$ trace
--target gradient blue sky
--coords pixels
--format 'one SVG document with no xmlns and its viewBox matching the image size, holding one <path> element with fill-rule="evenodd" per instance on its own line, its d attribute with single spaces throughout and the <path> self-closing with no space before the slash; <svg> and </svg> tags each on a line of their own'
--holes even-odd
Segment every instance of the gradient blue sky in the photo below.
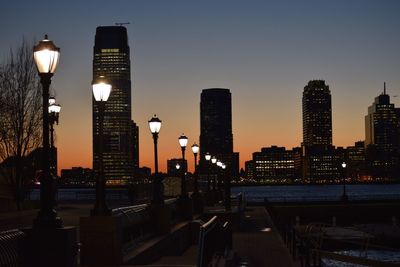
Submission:
<svg viewBox="0 0 400 267">
<path fill-rule="evenodd" d="M 2 4 L 2 15 L 0 19 L 0 58 L 5 58 L 10 47 L 20 44 L 22 38 L 40 40 L 46 32 L 61 49 L 61 61 L 53 80 L 58 102 L 63 106 L 58 129 L 59 167 L 91 166 L 91 92 L 92 52 L 96 26 L 112 25 L 116 22 L 131 22 L 127 27 L 131 52 L 133 117 L 140 127 L 140 164 L 153 167 L 152 135 L 148 131 L 147 121 L 155 112 L 163 121 L 159 142 L 159 158 L 161 170 L 165 171 L 166 159 L 181 155 L 177 139 L 182 132 L 188 136 L 190 145 L 199 138 L 199 105 L 201 89 L 212 87 L 231 88 L 233 103 L 233 129 L 235 150 L 240 152 L 241 163 L 252 158 L 250 154 L 264 146 L 276 145 L 291 147 L 300 145 L 302 140 L 301 99 L 303 87 L 312 79 L 324 79 L 330 85 L 333 108 L 333 144 L 340 146 L 347 146 L 364 139 L 364 118 L 368 107 L 382 90 L 385 80 L 390 96 L 400 95 L 400 1 L 347 0 L 343 1 L 264 1 L 208 0 L 199 1 L 177 0 L 59 1 L 27 1 L 13 0 Z M 391 98 L 396 106 L 400 106 L 399 98 Z"/>
</svg>

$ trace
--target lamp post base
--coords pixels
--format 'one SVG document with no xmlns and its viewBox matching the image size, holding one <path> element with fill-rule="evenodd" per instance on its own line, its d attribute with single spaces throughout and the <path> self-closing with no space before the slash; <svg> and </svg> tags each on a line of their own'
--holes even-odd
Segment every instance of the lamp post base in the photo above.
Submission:
<svg viewBox="0 0 400 267">
<path fill-rule="evenodd" d="M 178 198 L 177 203 L 178 201 L 179 213 L 180 215 L 183 220 L 192 220 L 193 216 L 193 203 L 192 199 L 188 197 L 188 195 L 182 195 Z"/>
<path fill-rule="evenodd" d="M 170 208 L 166 205 L 162 203 L 152 203 L 149 207 L 151 221 L 153 225 L 154 229 L 157 234 L 165 234 L 170 232 L 171 226 L 171 212 Z"/>
<path fill-rule="evenodd" d="M 25 228 L 21 229 L 26 235 L 21 244 L 22 252 L 22 266 L 34 266 L 32 267 L 47 266 L 74 267 L 78 266 L 78 261 L 77 256 L 78 252 L 77 233 L 76 227 L 48 228 L 41 228 L 35 227 L 33 228 Z"/>
<path fill-rule="evenodd" d="M 80 256 L 81 266 L 103 266 L 107 265 L 112 266 L 118 266 L 123 264 L 123 241 L 122 216 L 92 216 L 88 217 L 81 217 L 79 222 L 80 228 L 80 241 L 81 245 Z"/>
<path fill-rule="evenodd" d="M 204 202 L 203 195 L 199 192 L 194 192 L 191 196 L 193 203 L 193 210 L 195 213 L 202 214 L 204 209 Z"/>
<path fill-rule="evenodd" d="M 96 207 L 90 211 L 90 215 L 93 216 L 110 216 L 112 215 L 112 211 L 107 207 L 105 206 L 101 206 L 103 207 Z"/>
</svg>

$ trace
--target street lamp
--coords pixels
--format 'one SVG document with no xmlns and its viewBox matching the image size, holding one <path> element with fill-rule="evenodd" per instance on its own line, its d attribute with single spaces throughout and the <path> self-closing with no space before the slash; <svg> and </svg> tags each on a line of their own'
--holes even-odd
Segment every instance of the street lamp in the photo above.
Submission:
<svg viewBox="0 0 400 267">
<path fill-rule="evenodd" d="M 213 173 L 213 191 L 217 190 L 216 189 L 216 175 L 217 174 Z M 211 161 L 212 164 L 216 164 L 217 162 L 217 160 L 215 156 L 212 156 Z"/>
<path fill-rule="evenodd" d="M 226 167 L 227 167 L 225 163 L 222 163 L 221 167 L 223 171 L 224 178 L 224 182 L 225 200 L 224 202 L 226 211 L 230 211 L 231 209 L 231 201 L 230 197 L 231 193 L 230 178 L 226 169 Z"/>
<path fill-rule="evenodd" d="M 49 113 L 50 133 L 50 147 L 53 148 L 54 146 L 54 129 L 53 125 L 56 124 L 58 125 L 59 118 L 59 114 L 61 109 L 61 106 L 58 104 L 56 104 L 56 101 L 54 97 L 50 97 L 49 100 L 49 105 L 48 109 Z"/>
<path fill-rule="evenodd" d="M 57 152 L 54 146 L 54 126 L 55 122 L 58 126 L 59 114 L 61 109 L 60 105 L 56 104 L 56 101 L 54 97 L 50 97 L 49 100 L 49 105 L 48 109 L 49 113 L 50 133 L 50 168 L 51 172 L 55 177 L 57 173 L 56 166 L 56 165 L 57 155 L 56 157 Z"/>
<path fill-rule="evenodd" d="M 205 157 L 207 168 L 207 192 L 211 191 L 210 190 L 210 179 L 209 175 L 210 177 L 209 171 L 210 173 L 209 167 L 210 165 L 211 155 L 208 151 L 205 155 Z"/>
<path fill-rule="evenodd" d="M 343 189 L 342 198 L 341 196 L 342 200 L 343 201 L 347 201 L 348 199 L 348 197 L 346 191 L 346 166 L 347 166 L 345 162 L 344 161 L 341 165 L 342 167 L 343 183 Z"/>
<path fill-rule="evenodd" d="M 106 216 L 111 214 L 111 210 L 107 207 L 106 200 L 106 194 L 105 189 L 106 181 L 104 176 L 103 155 L 103 147 L 104 143 L 103 136 L 103 130 L 104 116 L 105 104 L 109 97 L 112 89 L 112 87 L 106 80 L 103 75 L 98 77 L 98 78 L 93 80 L 92 85 L 93 95 L 98 107 L 99 111 L 99 124 L 98 147 L 98 168 L 99 166 L 98 173 L 96 179 L 96 196 L 95 205 L 92 211 L 91 210 L 91 215 L 96 216 Z"/>
<path fill-rule="evenodd" d="M 180 147 L 181 147 L 182 155 L 182 166 L 184 166 L 185 158 L 185 149 L 188 142 L 188 138 L 184 135 L 182 134 L 178 139 Z M 185 172 L 184 168 L 182 168 L 181 175 L 181 196 L 182 198 L 186 198 L 187 197 L 187 193 L 185 179 Z"/>
<path fill-rule="evenodd" d="M 197 170 L 197 157 L 199 150 L 199 146 L 195 143 L 194 143 L 191 148 L 194 155 L 194 193 L 197 194 L 198 192 L 198 187 Z"/>
<path fill-rule="evenodd" d="M 155 170 L 153 182 L 153 202 L 156 203 L 161 203 L 163 202 L 161 189 L 161 181 L 158 174 L 158 151 L 157 147 L 158 135 L 161 128 L 162 122 L 155 114 L 148 122 L 151 133 L 152 133 L 154 145 L 154 162 Z"/>
<path fill-rule="evenodd" d="M 40 179 L 41 186 L 40 189 L 40 210 L 37 217 L 34 222 L 34 226 L 46 228 L 57 228 L 62 227 L 62 221 L 58 216 L 54 208 L 55 202 L 55 179 L 50 170 L 49 138 L 49 88 L 51 83 L 51 79 L 57 67 L 59 60 L 60 50 L 53 42 L 49 40 L 47 35 L 45 35 L 44 40 L 40 41 L 33 49 L 34 59 L 43 89 L 42 95 L 43 129 L 43 158 L 42 175 Z"/>
</svg>

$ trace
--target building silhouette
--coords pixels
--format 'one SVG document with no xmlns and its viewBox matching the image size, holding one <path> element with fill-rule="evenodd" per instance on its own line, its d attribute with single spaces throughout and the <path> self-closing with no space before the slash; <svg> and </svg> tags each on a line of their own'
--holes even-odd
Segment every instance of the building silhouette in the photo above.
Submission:
<svg viewBox="0 0 400 267">
<path fill-rule="evenodd" d="M 358 141 L 356 142 L 355 142 L 354 146 L 350 146 L 346 149 L 347 151 L 346 158 L 345 162 L 347 163 L 347 173 L 348 177 L 352 179 L 354 181 L 364 181 L 368 180 L 367 174 L 366 171 L 366 161 L 365 146 L 365 142 L 363 141 Z"/>
<path fill-rule="evenodd" d="M 133 157 L 131 107 L 131 88 L 130 65 L 130 50 L 128 44 L 127 28 L 120 26 L 107 26 L 103 27 L 97 27 L 96 31 L 95 40 L 93 62 L 93 80 L 100 76 L 104 76 L 112 86 L 112 91 L 108 100 L 105 105 L 104 120 L 104 133 L 103 156 L 104 175 L 108 184 L 121 184 L 132 178 L 134 168 Z M 98 142 L 99 142 L 98 135 L 99 121 L 98 106 L 93 97 L 93 168 L 96 173 L 99 167 Z"/>
<path fill-rule="evenodd" d="M 186 173 L 188 169 L 187 168 L 187 162 L 186 158 L 184 161 L 182 158 L 175 158 L 167 160 L 167 173 L 169 176 L 173 176 L 180 177 L 182 174 L 182 172 Z M 179 165 L 179 169 L 176 168 L 177 165 Z"/>
<path fill-rule="evenodd" d="M 82 186 L 93 186 L 95 183 L 95 179 L 93 174 L 93 170 L 89 168 L 77 167 L 73 167 L 69 169 L 62 169 L 61 172 L 61 177 L 59 181 L 59 184 L 69 185 Z"/>
<path fill-rule="evenodd" d="M 270 146 L 272 147 L 268 147 L 262 148 L 260 152 L 253 152 L 253 179 L 257 181 L 270 182 L 292 182 L 295 177 L 295 173 L 294 154 L 293 150 L 288 150 L 284 147 Z"/>
<path fill-rule="evenodd" d="M 224 162 L 231 173 L 235 178 L 238 174 L 239 168 L 238 163 L 239 153 L 233 153 L 232 115 L 231 93 L 229 89 L 217 88 L 212 88 L 208 89 L 203 89 L 201 94 L 200 111 L 200 167 L 203 173 L 206 171 L 206 163 L 204 157 L 207 152 Z"/>
<path fill-rule="evenodd" d="M 325 84 L 325 81 L 321 80 L 311 80 L 304 88 L 302 100 L 303 124 L 303 143 L 305 146 L 320 145 L 332 145 L 332 119 L 331 96 L 329 86 Z"/>
<path fill-rule="evenodd" d="M 394 104 L 390 103 L 390 96 L 386 92 L 386 84 L 384 84 L 384 90 L 382 94 L 376 97 L 374 101 L 370 107 L 368 107 L 368 113 L 365 117 L 365 137 L 366 159 L 370 174 L 376 179 L 395 178 L 399 163 L 399 118 L 398 116 L 399 110 L 395 108 Z"/>
<path fill-rule="evenodd" d="M 303 127 L 302 160 L 302 177 L 305 182 L 326 182 L 340 177 L 339 169 L 340 161 L 335 153 L 335 149 L 332 145 L 332 118 L 331 95 L 329 87 L 324 80 L 311 80 L 304 88 L 302 100 Z"/>
</svg>

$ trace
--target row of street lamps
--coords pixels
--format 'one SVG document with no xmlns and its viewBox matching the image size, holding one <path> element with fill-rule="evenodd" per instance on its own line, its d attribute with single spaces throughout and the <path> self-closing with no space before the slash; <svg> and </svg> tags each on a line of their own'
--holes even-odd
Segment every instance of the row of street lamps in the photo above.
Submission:
<svg viewBox="0 0 400 267">
<path fill-rule="evenodd" d="M 33 230 L 31 248 L 27 252 L 35 263 L 34 266 L 41 266 L 42 260 L 52 254 L 46 261 L 55 263 L 63 259 L 67 262 L 72 256 L 65 252 L 66 247 L 71 247 L 76 237 L 76 229 L 63 227 L 62 220 L 58 217 L 55 208 L 55 176 L 50 167 L 50 147 L 54 149 L 54 124 L 58 122 L 61 106 L 56 103 L 55 98 L 49 96 L 49 88 L 60 58 L 60 49 L 45 35 L 44 39 L 34 46 L 33 51 L 34 60 L 43 89 L 42 94 L 42 134 L 43 159 L 42 173 L 40 180 L 40 209 L 33 223 Z M 103 76 L 95 78 L 92 82 L 93 97 L 97 104 L 99 118 L 98 133 L 98 172 L 96 178 L 96 198 L 94 206 L 91 212 L 91 216 L 111 216 L 111 210 L 107 207 L 105 189 L 106 181 L 104 176 L 103 155 L 103 130 L 105 105 L 110 95 L 112 87 Z M 161 219 L 162 223 L 168 226 L 167 212 L 165 212 L 161 180 L 158 170 L 158 156 L 157 145 L 158 135 L 161 128 L 161 120 L 154 116 L 148 123 L 153 136 L 154 146 L 154 161 L 155 170 L 153 184 L 153 203 L 155 208 L 163 213 L 156 216 L 155 219 Z M 192 218 L 192 206 L 186 188 L 184 167 L 182 168 L 180 206 L 184 218 Z M 196 144 L 192 144 L 192 149 L 195 159 L 195 193 L 198 193 L 197 166 L 197 155 L 200 147 Z M 184 134 L 178 138 L 182 154 L 182 162 L 185 162 L 185 150 L 189 139 Z M 227 167 L 215 158 L 206 156 L 207 159 L 223 168 Z M 57 239 L 57 246 L 52 242 Z M 57 236 L 52 239 L 57 231 Z"/>
<path fill-rule="evenodd" d="M 60 49 L 45 35 L 44 40 L 40 41 L 38 45 L 34 46 L 34 59 L 43 89 L 43 172 L 40 180 L 41 184 L 40 195 L 41 193 L 41 202 L 39 214 L 34 223 L 37 226 L 46 226 L 61 227 L 63 222 L 58 217 L 54 209 L 55 203 L 55 178 L 50 169 L 50 147 L 54 147 L 53 127 L 54 123 L 58 123 L 58 119 L 61 106 L 55 103 L 55 97 L 49 97 L 49 90 L 51 79 L 58 65 L 60 54 Z M 104 114 L 105 104 L 111 93 L 112 87 L 107 81 L 103 75 L 92 81 L 93 96 L 98 105 L 99 113 L 99 137 L 98 141 L 99 155 L 99 171 L 96 180 L 96 199 L 94 207 L 90 214 L 95 215 L 107 215 L 111 214 L 111 210 L 107 207 L 105 199 L 105 182 L 103 160 L 103 134 Z M 161 178 L 158 171 L 158 151 L 157 147 L 158 135 L 161 128 L 162 121 L 155 115 L 148 122 L 150 130 L 153 136 L 154 146 L 154 162 L 155 170 L 153 184 L 154 182 L 153 202 L 158 203 L 164 203 L 161 190 Z M 197 155 L 199 151 L 199 147 L 196 143 L 191 146 L 195 159 L 195 184 L 194 191 L 198 193 L 197 166 Z M 185 150 L 189 139 L 183 133 L 178 139 L 182 154 L 182 164 L 185 160 Z M 181 184 L 181 198 L 187 198 L 188 195 L 186 187 L 184 170 L 182 167 Z M 225 170 L 226 165 L 214 157 L 207 153 L 205 159 Z M 49 132 L 51 136 L 51 144 L 49 144 Z"/>
</svg>

